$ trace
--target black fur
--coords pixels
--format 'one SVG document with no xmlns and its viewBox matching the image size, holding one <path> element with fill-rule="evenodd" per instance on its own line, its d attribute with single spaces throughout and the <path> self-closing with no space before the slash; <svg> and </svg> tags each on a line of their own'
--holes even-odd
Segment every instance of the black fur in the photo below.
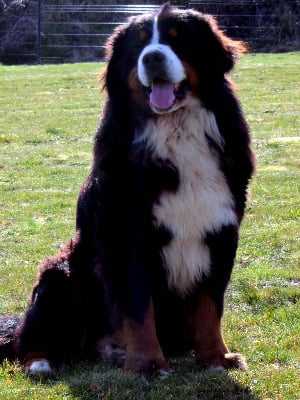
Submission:
<svg viewBox="0 0 300 400">
<path fill-rule="evenodd" d="M 69 358 L 86 356 L 94 353 L 99 339 L 112 334 L 122 327 L 124 316 L 142 324 L 151 296 L 154 305 L 157 335 L 163 350 L 176 353 L 190 347 L 192 339 L 186 324 L 187 315 L 195 305 L 198 294 L 205 291 L 215 302 L 220 319 L 223 312 L 224 293 L 230 278 L 238 242 L 238 229 L 232 226 L 223 227 L 220 232 L 208 233 L 205 242 L 209 246 L 211 257 L 211 273 L 196 284 L 194 290 L 183 299 L 169 288 L 160 250 L 172 240 L 172 235 L 167 227 L 157 227 L 153 222 L 152 207 L 166 191 L 175 193 L 180 183 L 180 177 L 177 169 L 170 160 L 155 157 L 142 141 L 135 141 L 137 132 L 142 132 L 149 118 L 154 119 L 160 118 L 149 109 L 143 86 L 136 82 L 134 90 L 130 86 L 130 75 L 136 66 L 137 59 L 151 34 L 153 16 L 142 16 L 131 19 L 128 24 L 117 29 L 107 45 L 107 69 L 105 77 L 105 85 L 108 95 L 101 122 L 95 138 L 93 167 L 79 195 L 77 211 L 77 236 L 58 255 L 43 262 L 40 268 L 40 275 L 24 320 L 15 337 L 17 354 L 20 359 L 26 360 L 34 353 L 46 358 L 56 365 Z M 179 11 L 166 6 L 160 14 L 161 37 L 185 63 L 191 66 L 199 78 L 193 90 L 204 106 L 214 113 L 224 142 L 222 150 L 211 138 L 207 137 L 210 146 L 215 153 L 227 181 L 235 203 L 235 210 L 240 223 L 244 214 L 247 194 L 247 186 L 253 170 L 253 159 L 247 125 L 231 84 L 225 74 L 233 67 L 237 55 L 242 49 L 242 45 L 232 41 L 221 33 L 212 18 L 193 11 Z M 148 37 L 143 44 L 138 38 L 141 28 Z M 168 37 L 169 29 L 176 26 L 176 38 Z"/>
</svg>

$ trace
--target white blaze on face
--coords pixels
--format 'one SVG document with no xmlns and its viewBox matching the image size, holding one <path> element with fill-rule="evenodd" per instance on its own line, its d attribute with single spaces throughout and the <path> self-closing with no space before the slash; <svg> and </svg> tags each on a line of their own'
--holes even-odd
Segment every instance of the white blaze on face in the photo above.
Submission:
<svg viewBox="0 0 300 400">
<path fill-rule="evenodd" d="M 151 42 L 151 44 L 155 44 L 159 43 L 159 37 L 158 22 L 158 18 L 157 15 L 154 19 L 153 26 L 153 32 Z"/>
<path fill-rule="evenodd" d="M 175 94 L 176 86 L 186 78 L 185 70 L 182 63 L 179 58 L 170 46 L 160 43 L 160 40 L 158 26 L 158 20 L 156 16 L 153 23 L 153 29 L 152 38 L 150 42 L 143 50 L 138 59 L 138 77 L 143 86 L 147 87 L 151 87 L 150 102 L 156 108 L 164 110 L 170 108 L 176 100 Z M 160 76 L 161 70 L 155 77 L 155 72 L 152 68 L 151 74 L 144 63 L 145 57 L 150 56 L 155 53 L 159 53 L 162 57 L 162 61 L 160 65 L 164 71 L 162 76 Z"/>
</svg>

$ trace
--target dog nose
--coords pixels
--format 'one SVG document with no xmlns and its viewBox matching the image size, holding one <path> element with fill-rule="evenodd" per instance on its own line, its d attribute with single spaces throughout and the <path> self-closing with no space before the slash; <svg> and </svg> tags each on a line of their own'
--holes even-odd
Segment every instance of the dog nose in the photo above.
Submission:
<svg viewBox="0 0 300 400">
<path fill-rule="evenodd" d="M 144 55 L 142 60 L 144 67 L 150 70 L 156 70 L 162 67 L 163 62 L 164 64 L 165 59 L 165 55 L 161 52 L 156 50 L 156 51 L 149 52 Z"/>
</svg>

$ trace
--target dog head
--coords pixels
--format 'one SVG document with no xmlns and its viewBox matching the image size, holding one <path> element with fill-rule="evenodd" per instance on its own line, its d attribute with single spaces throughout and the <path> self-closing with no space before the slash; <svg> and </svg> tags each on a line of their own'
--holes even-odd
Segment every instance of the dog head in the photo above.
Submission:
<svg viewBox="0 0 300 400">
<path fill-rule="evenodd" d="M 214 85 L 224 79 L 224 75 L 232 69 L 238 56 L 245 51 L 245 45 L 241 42 L 235 41 L 227 37 L 218 27 L 214 18 L 192 10 L 182 10 L 172 7 L 167 3 L 154 15 L 147 15 L 131 18 L 127 24 L 118 28 L 107 43 L 106 52 L 107 67 L 105 85 L 111 98 L 124 97 L 128 103 L 137 107 L 142 107 L 150 109 L 157 114 L 172 112 L 187 105 L 188 93 L 202 99 L 201 87 L 205 86 Z"/>
</svg>

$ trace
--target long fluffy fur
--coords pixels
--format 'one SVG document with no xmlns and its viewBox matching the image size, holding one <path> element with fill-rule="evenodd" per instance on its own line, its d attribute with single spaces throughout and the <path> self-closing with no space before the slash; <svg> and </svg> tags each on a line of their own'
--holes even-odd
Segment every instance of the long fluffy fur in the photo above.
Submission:
<svg viewBox="0 0 300 400">
<path fill-rule="evenodd" d="M 100 125 L 95 138 L 93 166 L 80 192 L 77 209 L 77 235 L 58 255 L 43 261 L 27 312 L 15 335 L 15 346 L 18 357 L 25 362 L 29 373 L 47 373 L 67 359 L 93 355 L 99 351 L 102 357 L 135 372 L 150 373 L 168 369 L 163 354 L 194 348 L 197 364 L 215 368 L 244 367 L 243 357 L 229 353 L 222 337 L 221 329 L 224 295 L 230 276 L 238 243 L 239 227 L 245 211 L 248 183 L 253 171 L 253 159 L 248 128 L 227 73 L 232 69 L 238 55 L 244 51 L 243 44 L 230 39 L 220 31 L 212 18 L 191 10 L 184 11 L 165 5 L 156 16 L 146 15 L 132 18 L 126 25 L 117 28 L 107 44 L 107 67 L 103 80 L 108 94 Z M 152 104 L 147 94 L 155 89 L 154 84 L 163 92 L 174 86 L 174 103 L 167 109 L 158 109 L 157 104 Z"/>
</svg>

